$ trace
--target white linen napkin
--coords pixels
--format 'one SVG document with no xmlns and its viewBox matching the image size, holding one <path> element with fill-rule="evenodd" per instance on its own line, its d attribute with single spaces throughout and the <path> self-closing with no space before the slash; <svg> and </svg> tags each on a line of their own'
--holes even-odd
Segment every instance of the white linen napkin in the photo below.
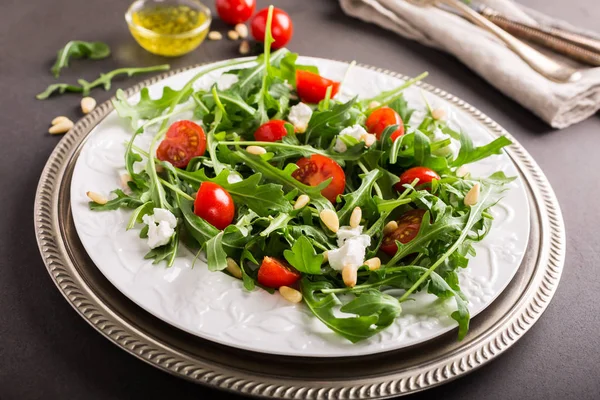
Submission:
<svg viewBox="0 0 600 400">
<path fill-rule="evenodd" d="M 411 4 L 405 0 L 340 0 L 341 7 L 348 15 L 377 24 L 402 36 L 451 53 L 501 91 L 536 114 L 554 128 L 563 128 L 588 118 L 600 109 L 600 68 L 584 68 L 583 76 L 579 81 L 571 83 L 555 83 L 537 73 L 493 35 L 457 15 L 432 7 L 421 7 Z M 577 31 L 575 27 L 519 5 L 509 0 L 479 0 L 479 3 L 486 4 L 510 19 L 531 24 L 551 25 Z M 595 35 L 589 32 L 584 32 L 588 35 Z"/>
</svg>

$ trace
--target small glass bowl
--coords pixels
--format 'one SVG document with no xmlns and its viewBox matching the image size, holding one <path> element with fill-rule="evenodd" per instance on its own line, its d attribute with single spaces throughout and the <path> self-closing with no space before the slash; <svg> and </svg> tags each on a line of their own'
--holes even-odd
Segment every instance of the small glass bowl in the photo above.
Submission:
<svg viewBox="0 0 600 400">
<path fill-rule="evenodd" d="M 170 57 L 180 56 L 189 53 L 198 47 L 205 39 L 209 30 L 211 22 L 211 10 L 197 0 L 137 0 L 130 6 L 125 15 L 126 22 L 133 37 L 142 48 L 154 54 Z M 193 28 L 185 31 L 185 23 L 192 24 Z"/>
</svg>

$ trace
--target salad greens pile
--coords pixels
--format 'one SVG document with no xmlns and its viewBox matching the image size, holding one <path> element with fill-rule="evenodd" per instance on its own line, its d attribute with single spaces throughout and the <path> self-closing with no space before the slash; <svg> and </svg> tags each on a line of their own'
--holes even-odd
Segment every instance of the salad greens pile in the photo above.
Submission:
<svg viewBox="0 0 600 400">
<path fill-rule="evenodd" d="M 169 210 L 177 219 L 175 231 L 168 243 L 150 251 L 145 257 L 171 267 L 182 244 L 196 252 L 206 251 L 209 270 L 228 272 L 228 259 L 235 260 L 240 267 L 243 286 L 250 292 L 260 285 L 256 276 L 264 256 L 284 260 L 302 275 L 296 286 L 302 294 L 303 301 L 316 317 L 332 330 L 354 343 L 369 338 L 392 324 L 402 312 L 402 303 L 418 292 L 425 291 L 443 299 L 454 299 L 457 307 L 451 316 L 459 325 L 458 338 L 462 339 L 468 331 L 470 317 L 467 299 L 460 289 L 458 273 L 475 253 L 473 243 L 481 241 L 491 229 L 493 218 L 489 211 L 500 199 L 511 179 L 499 171 L 486 178 L 475 178 L 461 171 L 461 167 L 498 153 L 511 142 L 503 136 L 483 146 L 475 146 L 467 134 L 451 129 L 443 119 L 436 119 L 429 105 L 421 122 L 412 124 L 414 110 L 403 97 L 403 90 L 424 76 L 368 99 L 353 98 L 344 102 L 331 98 L 331 92 L 318 104 L 311 106 L 313 112 L 304 133 L 295 133 L 291 124 L 286 124 L 287 135 L 277 142 L 256 141 L 253 135 L 257 128 L 270 120 L 287 118 L 290 108 L 299 102 L 296 90 L 296 72 L 300 69 L 318 73 L 317 67 L 298 65 L 296 54 L 283 49 L 271 52 L 270 19 L 268 19 L 264 54 L 252 59 L 227 61 L 201 70 L 182 89 L 165 88 L 160 98 L 152 99 L 144 88 L 138 104 L 130 104 L 120 90 L 113 103 L 119 115 L 131 122 L 133 134 L 126 146 L 125 163 L 131 179 L 128 190 L 115 190 L 112 199 L 105 204 L 90 202 L 90 208 L 99 211 L 126 208 L 133 210 L 127 229 L 142 226 L 140 238 L 148 237 L 148 225 L 139 225 L 157 208 Z M 342 226 L 347 226 L 355 207 L 361 208 L 363 233 L 371 238 L 365 258 L 380 257 L 380 269 L 358 268 L 356 285 L 347 287 L 339 270 L 332 269 L 326 258 L 327 252 L 338 248 L 337 237 L 319 217 L 322 210 L 334 210 Z M 207 154 L 193 158 L 185 168 L 178 168 L 155 157 L 157 147 L 169 127 L 169 120 L 193 110 L 195 121 L 206 129 Z M 298 160 L 316 154 L 331 158 L 343 168 L 346 180 L 344 192 L 334 204 L 320 193 L 332 180 L 309 187 L 292 176 Z M 217 183 L 230 194 L 235 204 L 235 219 L 222 231 L 195 214 L 193 202 L 200 185 L 205 182 Z M 399 126 L 389 126 L 371 147 L 350 136 L 339 136 L 340 131 L 355 124 L 363 125 L 373 109 L 388 106 L 401 116 L 406 133 L 393 142 L 390 137 Z M 397 252 L 391 257 L 380 251 L 385 225 L 412 209 L 425 210 L 418 233 L 407 244 L 396 240 Z M 402 172 L 414 166 L 429 167 L 442 177 L 427 187 L 418 186 L 418 180 L 405 185 L 400 192 L 394 189 Z M 194 89 L 194 82 L 207 74 L 225 68 L 239 79 L 228 88 Z M 149 148 L 143 149 L 135 145 L 135 138 L 152 129 L 158 129 Z M 476 204 L 465 202 L 465 197 L 476 184 L 481 188 Z M 295 200 L 302 194 L 311 197 L 308 206 L 294 209 Z M 458 154 L 439 152 L 453 142 L 461 142 Z M 267 150 L 266 154 L 253 154 L 245 149 L 251 145 L 259 145 Z M 343 140 L 348 150 L 339 153 L 334 148 L 337 139 Z"/>
</svg>

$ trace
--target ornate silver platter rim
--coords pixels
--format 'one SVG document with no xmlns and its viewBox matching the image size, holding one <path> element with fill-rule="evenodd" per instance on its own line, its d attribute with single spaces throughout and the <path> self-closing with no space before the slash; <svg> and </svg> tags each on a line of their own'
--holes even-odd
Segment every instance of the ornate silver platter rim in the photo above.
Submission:
<svg viewBox="0 0 600 400">
<path fill-rule="evenodd" d="M 432 352 L 433 359 L 406 370 L 399 369 L 361 379 L 347 379 L 333 377 L 325 384 L 313 380 L 294 379 L 280 375 L 257 374 L 259 371 L 226 368 L 214 362 L 180 350 L 171 343 L 157 339 L 152 333 L 141 329 L 134 323 L 121 317 L 121 311 L 112 307 L 84 276 L 71 248 L 82 245 L 69 239 L 67 219 L 61 220 L 61 214 L 65 214 L 61 193 L 69 186 L 73 163 L 88 134 L 113 108 L 110 101 L 104 103 L 83 119 L 62 139 L 50 157 L 40 179 L 34 209 L 35 227 L 39 248 L 52 279 L 68 301 L 92 326 L 120 347 L 149 363 L 166 371 L 200 383 L 227 390 L 264 397 L 315 399 L 344 399 L 383 398 L 411 393 L 441 384 L 472 371 L 506 350 L 528 330 L 544 311 L 556 290 L 564 262 L 565 246 L 564 225 L 557 200 L 545 176 L 530 155 L 502 127 L 468 103 L 444 91 L 422 82 L 420 87 L 446 100 L 469 114 L 488 129 L 494 135 L 506 135 L 515 142 L 507 151 L 528 186 L 532 208 L 532 224 L 536 224 L 539 231 L 537 254 L 524 260 L 530 275 L 522 277 L 519 292 L 509 290 L 500 297 L 512 296 L 510 312 L 503 312 L 485 332 L 439 356 Z M 145 81 L 127 90 L 126 95 L 131 96 L 143 87 L 200 65 L 196 65 L 163 74 Z M 361 65 L 369 69 L 403 79 L 408 77 L 387 70 Z"/>
</svg>

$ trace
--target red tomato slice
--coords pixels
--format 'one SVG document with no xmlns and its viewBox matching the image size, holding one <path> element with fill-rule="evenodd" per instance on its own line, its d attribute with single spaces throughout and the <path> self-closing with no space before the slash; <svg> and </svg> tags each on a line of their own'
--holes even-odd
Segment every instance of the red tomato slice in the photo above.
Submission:
<svg viewBox="0 0 600 400">
<path fill-rule="evenodd" d="M 405 130 L 403 122 L 399 114 L 389 107 L 383 107 L 378 109 L 377 109 L 370 114 L 366 121 L 366 126 L 368 131 L 375 134 L 378 140 L 380 140 L 383 132 L 388 126 L 394 125 L 398 125 L 398 129 L 392 133 L 391 138 L 393 142 L 399 137 L 403 135 Z"/>
<path fill-rule="evenodd" d="M 290 286 L 300 279 L 301 276 L 299 272 L 295 270 L 285 262 L 277 259 L 277 258 L 265 256 L 258 271 L 258 281 L 261 285 L 272 288 L 278 288 L 282 286 Z"/>
<path fill-rule="evenodd" d="M 222 230 L 232 223 L 235 212 L 235 208 L 233 200 L 231 196 L 224 188 L 217 184 L 210 182 L 203 182 L 198 190 L 194 204 L 194 213 L 218 229 Z"/>
<path fill-rule="evenodd" d="M 325 98 L 328 86 L 332 86 L 331 97 L 332 99 L 337 93 L 340 86 L 340 82 L 335 81 L 322 77 L 319 75 L 309 71 L 301 70 L 296 70 L 296 90 L 301 100 L 306 103 L 318 103 Z"/>
<path fill-rule="evenodd" d="M 280 140 L 287 135 L 287 131 L 285 127 L 286 121 L 280 120 L 272 120 L 263 124 L 255 131 L 254 136 L 255 140 L 260 141 L 274 142 Z"/>
<path fill-rule="evenodd" d="M 206 136 L 202 127 L 191 121 L 187 120 L 182 120 L 174 123 L 170 126 L 166 134 L 165 138 L 160 144 L 157 150 L 157 158 L 162 161 L 167 161 L 176 167 L 184 169 L 192 158 L 203 155 L 206 149 Z"/>
<path fill-rule="evenodd" d="M 418 233 L 426 210 L 416 209 L 415 210 L 411 210 L 403 214 L 397 222 L 398 224 L 398 228 L 390 233 L 384 236 L 380 249 L 390 256 L 394 256 L 398 249 L 395 241 L 398 241 L 404 245 L 414 239 Z"/>
<path fill-rule="evenodd" d="M 411 184 L 415 179 L 419 179 L 417 186 L 427 185 L 423 188 L 428 189 L 430 183 L 434 180 L 441 180 L 440 176 L 433 170 L 429 168 L 420 166 L 418 167 L 414 167 L 407 170 L 400 175 L 400 181 L 394 185 L 397 191 L 404 191 L 403 184 Z"/>
<path fill-rule="evenodd" d="M 296 163 L 299 168 L 292 173 L 292 177 L 305 184 L 311 186 L 316 186 L 332 177 L 330 184 L 321 191 L 322 195 L 327 198 L 330 202 L 335 203 L 337 196 L 344 192 L 345 184 L 346 180 L 344 171 L 337 162 L 325 156 L 318 154 L 314 154 L 307 158 L 302 158 Z"/>
<path fill-rule="evenodd" d="M 293 25 L 290 16 L 284 11 L 278 8 L 274 8 L 272 16 L 271 31 L 274 41 L 271 45 L 272 49 L 277 49 L 287 45 L 293 34 Z M 251 31 L 254 38 L 260 42 L 264 42 L 268 12 L 268 7 L 256 13 L 251 22 Z"/>
<path fill-rule="evenodd" d="M 216 7 L 218 15 L 225 23 L 233 25 L 247 21 L 251 17 L 255 10 L 256 2 L 255 0 L 216 0 Z"/>
</svg>

